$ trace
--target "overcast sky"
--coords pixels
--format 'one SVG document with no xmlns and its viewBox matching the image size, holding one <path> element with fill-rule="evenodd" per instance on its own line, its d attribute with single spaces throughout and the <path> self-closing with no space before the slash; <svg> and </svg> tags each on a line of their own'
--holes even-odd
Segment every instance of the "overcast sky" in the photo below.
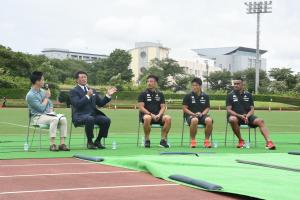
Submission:
<svg viewBox="0 0 300 200">
<path fill-rule="evenodd" d="M 129 49 L 134 47 L 134 43 L 138 41 L 160 42 L 165 46 L 171 48 L 170 55 L 175 58 L 188 58 L 191 54 L 190 49 L 199 48 L 234 46 L 256 47 L 256 15 L 246 15 L 246 7 L 243 0 L 105 0 L 0 0 L 0 44 L 11 47 L 13 50 L 37 54 L 44 48 L 63 48 L 75 51 L 84 51 L 92 53 L 108 54 L 115 48 Z M 268 68 L 277 67 L 291 67 L 295 71 L 300 72 L 300 0 L 273 0 L 273 14 L 263 14 L 261 18 L 261 48 L 269 51 L 265 55 Z"/>
</svg>

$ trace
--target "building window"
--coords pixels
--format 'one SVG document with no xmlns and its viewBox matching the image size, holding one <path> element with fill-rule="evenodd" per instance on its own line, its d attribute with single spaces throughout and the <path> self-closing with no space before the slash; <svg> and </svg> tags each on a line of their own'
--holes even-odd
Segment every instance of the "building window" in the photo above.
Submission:
<svg viewBox="0 0 300 200">
<path fill-rule="evenodd" d="M 140 54 L 141 58 L 145 58 L 146 56 L 146 52 L 144 51 L 143 50 Z"/>
</svg>

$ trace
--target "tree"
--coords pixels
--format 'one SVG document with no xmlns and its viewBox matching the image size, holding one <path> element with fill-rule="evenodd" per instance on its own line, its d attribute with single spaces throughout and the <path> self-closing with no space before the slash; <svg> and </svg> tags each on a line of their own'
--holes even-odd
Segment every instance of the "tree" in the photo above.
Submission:
<svg viewBox="0 0 300 200">
<path fill-rule="evenodd" d="M 108 58 L 98 60 L 91 65 L 89 71 L 90 77 L 93 83 L 96 84 L 107 84 L 113 76 L 120 74 L 121 81 L 122 80 L 130 83 L 133 76 L 133 73 L 131 69 L 127 69 L 131 61 L 131 56 L 127 51 L 119 49 L 116 49 L 110 54 Z"/>
<path fill-rule="evenodd" d="M 229 71 L 225 70 L 221 71 L 210 72 L 209 77 L 204 76 L 207 80 L 207 77 L 212 90 L 226 90 L 231 84 L 231 73 Z"/>
<path fill-rule="evenodd" d="M 281 93 L 287 91 L 288 88 L 285 82 L 283 81 L 273 81 L 269 84 L 268 88 L 269 92 L 274 93 Z"/>
<path fill-rule="evenodd" d="M 159 80 L 158 84 L 161 89 L 175 89 L 176 91 L 176 88 L 185 87 L 177 85 L 180 83 L 187 82 L 184 78 L 185 74 L 183 69 L 175 60 L 168 58 L 167 58 L 160 60 L 156 58 L 152 60 L 150 64 L 150 68 L 144 70 L 140 78 L 141 82 L 145 82 L 146 77 L 151 74 L 156 75 L 159 79 Z"/>
<path fill-rule="evenodd" d="M 274 78 L 277 81 L 284 81 L 286 83 L 287 87 L 288 90 L 292 89 L 296 86 L 297 82 L 297 76 L 293 75 L 294 72 L 290 69 L 292 68 L 272 68 L 269 72 L 270 77 Z"/>
</svg>

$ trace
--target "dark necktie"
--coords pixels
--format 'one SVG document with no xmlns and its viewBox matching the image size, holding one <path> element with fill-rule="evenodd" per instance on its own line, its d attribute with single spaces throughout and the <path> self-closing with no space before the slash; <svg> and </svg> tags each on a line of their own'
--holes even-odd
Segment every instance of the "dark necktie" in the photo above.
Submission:
<svg viewBox="0 0 300 200">
<path fill-rule="evenodd" d="M 84 90 L 85 94 L 87 94 L 87 90 L 86 86 L 84 86 Z"/>
</svg>

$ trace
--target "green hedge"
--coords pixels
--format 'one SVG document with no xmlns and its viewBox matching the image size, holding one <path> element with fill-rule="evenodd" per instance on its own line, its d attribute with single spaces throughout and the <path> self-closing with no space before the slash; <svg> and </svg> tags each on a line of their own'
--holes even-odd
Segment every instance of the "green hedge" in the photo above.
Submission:
<svg viewBox="0 0 300 200">
<path fill-rule="evenodd" d="M 0 96 L 1 98 L 6 97 L 8 99 L 25 99 L 26 95 L 28 91 L 28 89 L 1 89 L 0 92 Z"/>
<path fill-rule="evenodd" d="M 272 99 L 273 102 L 276 102 L 288 104 L 300 107 L 300 98 L 287 97 L 283 96 L 269 95 L 265 95 L 259 94 L 261 95 L 254 95 L 254 100 L 257 101 L 268 102 Z M 133 100 L 137 101 L 138 96 L 141 92 L 124 91 L 116 93 L 117 99 L 122 100 Z M 167 102 L 170 99 L 177 100 L 181 100 L 186 95 L 184 94 L 175 94 L 165 93 L 165 98 Z M 68 102 L 69 104 L 69 91 L 61 91 L 59 97 L 59 101 L 62 102 Z M 225 100 L 227 95 L 225 94 L 212 94 L 210 95 L 209 95 L 211 100 L 224 100 L 225 103 Z M 114 100 L 115 98 L 115 94 L 113 98 Z"/>
<path fill-rule="evenodd" d="M 6 97 L 8 99 L 25 99 L 27 92 L 28 94 L 29 89 L 20 89 L 18 88 L 14 89 L 10 88 L 6 88 L 4 89 L 0 89 L 0 98 Z M 51 92 L 51 99 L 56 99 L 59 92 L 58 90 L 54 89 L 52 89 Z"/>
</svg>

